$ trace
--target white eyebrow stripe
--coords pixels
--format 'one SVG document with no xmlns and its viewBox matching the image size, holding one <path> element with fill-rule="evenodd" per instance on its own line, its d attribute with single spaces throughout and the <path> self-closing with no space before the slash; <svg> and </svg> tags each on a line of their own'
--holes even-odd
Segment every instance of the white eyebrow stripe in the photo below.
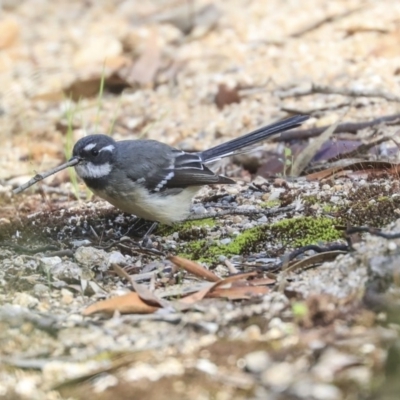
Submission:
<svg viewBox="0 0 400 400">
<path fill-rule="evenodd" d="M 107 146 L 106 146 L 99 150 L 99 152 L 106 151 L 112 152 L 115 148 L 115 146 L 111 144 Z"/>
<path fill-rule="evenodd" d="M 96 144 L 94 143 L 90 143 L 84 147 L 85 152 L 86 151 L 89 151 L 93 149 L 95 146 L 96 148 Z"/>
</svg>

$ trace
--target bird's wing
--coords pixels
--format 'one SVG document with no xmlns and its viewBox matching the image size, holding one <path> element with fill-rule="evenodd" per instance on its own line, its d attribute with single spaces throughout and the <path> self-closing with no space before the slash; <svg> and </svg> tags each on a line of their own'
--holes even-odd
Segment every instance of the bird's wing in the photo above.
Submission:
<svg viewBox="0 0 400 400">
<path fill-rule="evenodd" d="M 149 177 L 151 179 L 146 179 L 146 184 L 148 189 L 153 191 L 160 192 L 174 188 L 184 188 L 190 186 L 198 186 L 212 184 L 234 183 L 234 181 L 223 176 L 217 175 L 206 166 L 203 163 L 200 155 L 196 153 L 177 152 L 173 161 L 168 167 L 158 171 Z"/>
</svg>

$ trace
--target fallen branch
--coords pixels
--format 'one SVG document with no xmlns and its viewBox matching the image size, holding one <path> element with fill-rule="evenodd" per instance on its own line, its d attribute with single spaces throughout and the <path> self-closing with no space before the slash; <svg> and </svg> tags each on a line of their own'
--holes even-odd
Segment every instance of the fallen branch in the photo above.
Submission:
<svg viewBox="0 0 400 400">
<path fill-rule="evenodd" d="M 202 215 L 196 215 L 190 216 L 183 221 L 190 221 L 201 220 L 211 218 L 218 218 L 229 215 L 240 215 L 249 216 L 262 214 L 268 216 L 273 215 L 284 212 L 292 211 L 296 208 L 293 206 L 283 207 L 270 209 L 266 209 L 244 210 L 240 210 L 232 208 L 232 209 L 224 211 L 212 213 L 206 213 Z"/>
<path fill-rule="evenodd" d="M 380 117 L 367 122 L 351 123 L 347 123 L 339 124 L 336 128 L 333 133 L 357 133 L 359 130 L 378 125 L 391 122 L 393 126 L 396 123 L 400 123 L 400 114 L 396 114 L 388 116 Z M 316 128 L 292 130 L 291 131 L 285 132 L 275 138 L 271 139 L 276 142 L 283 142 L 293 140 L 302 140 L 307 139 L 318 136 L 325 131 L 330 126 L 325 124 L 325 126 Z"/>
<path fill-rule="evenodd" d="M 347 88 L 343 88 L 327 86 L 320 85 L 312 83 L 310 86 L 302 88 L 295 88 L 291 90 L 286 91 L 276 92 L 276 95 L 281 99 L 289 97 L 300 97 L 309 95 L 314 94 L 333 94 L 346 96 L 351 97 L 371 97 L 382 98 L 388 101 L 400 102 L 400 97 L 390 93 L 378 90 L 365 89 Z"/>
<path fill-rule="evenodd" d="M 292 37 L 297 38 L 298 38 L 310 32 L 319 28 L 327 23 L 328 23 L 341 19 L 350 15 L 364 8 L 364 5 L 348 10 L 345 10 L 344 12 L 333 15 L 327 16 L 319 20 L 314 22 L 307 26 L 289 35 Z"/>
</svg>

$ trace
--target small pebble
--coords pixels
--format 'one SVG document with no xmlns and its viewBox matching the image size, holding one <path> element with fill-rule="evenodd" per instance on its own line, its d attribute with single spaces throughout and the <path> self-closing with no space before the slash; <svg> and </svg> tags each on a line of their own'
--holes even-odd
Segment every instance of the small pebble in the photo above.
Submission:
<svg viewBox="0 0 400 400">
<path fill-rule="evenodd" d="M 121 265 L 125 265 L 126 263 L 126 259 L 123 254 L 117 251 L 112 251 L 109 256 L 109 260 L 108 261 L 109 265 L 116 264 Z"/>
<path fill-rule="evenodd" d="M 61 290 L 61 303 L 67 305 L 72 303 L 74 299 L 74 297 L 72 293 L 68 290 L 64 288 L 62 289 Z"/>
<path fill-rule="evenodd" d="M 57 256 L 58 257 L 42 257 L 40 260 L 41 265 L 45 273 L 47 273 L 56 265 L 61 263 L 62 262 L 61 258 Z"/>
<path fill-rule="evenodd" d="M 293 365 L 287 362 L 280 362 L 282 363 L 277 363 L 273 365 L 269 368 L 265 370 L 265 372 L 261 375 L 261 379 L 263 383 L 273 388 L 277 391 L 283 391 L 295 380 L 294 367 Z"/>
<path fill-rule="evenodd" d="M 220 201 L 222 202 L 220 203 L 231 203 L 235 201 L 235 197 L 231 195 L 227 195 L 223 197 L 222 197 Z"/>
<path fill-rule="evenodd" d="M 218 371 L 218 366 L 207 359 L 200 359 L 202 358 L 198 359 L 196 365 L 197 369 L 203 372 L 207 373 L 211 375 L 215 375 Z"/>
<path fill-rule="evenodd" d="M 256 351 L 248 354 L 244 357 L 246 365 L 246 369 L 250 372 L 255 373 L 260 373 L 270 366 L 272 363 L 271 357 L 269 355 L 266 351 Z"/>
<path fill-rule="evenodd" d="M 49 292 L 49 287 L 43 284 L 39 283 L 37 284 L 35 284 L 33 288 L 33 293 L 37 296 L 41 296 Z"/>
<path fill-rule="evenodd" d="M 271 201 L 279 200 L 280 195 L 286 191 L 286 189 L 274 189 L 269 195 L 268 199 L 264 201 Z M 264 200 L 264 198 L 262 199 Z"/>
<path fill-rule="evenodd" d="M 13 302 L 14 305 L 18 305 L 22 307 L 30 308 L 34 308 L 39 302 L 38 299 L 26 293 L 19 292 L 14 295 Z"/>
<path fill-rule="evenodd" d="M 205 207 L 201 204 L 197 204 L 192 207 L 192 209 L 194 214 L 199 215 L 207 213 L 207 211 Z"/>
<path fill-rule="evenodd" d="M 312 397 L 319 400 L 338 400 L 343 398 L 342 393 L 339 388 L 335 386 L 330 384 L 320 383 L 314 383 L 311 389 L 312 391 Z"/>
<path fill-rule="evenodd" d="M 244 339 L 247 340 L 260 340 L 261 336 L 261 330 L 259 326 L 257 325 L 250 325 L 244 330 L 243 335 Z"/>
<path fill-rule="evenodd" d="M 75 252 L 74 256 L 77 262 L 84 266 L 91 268 L 91 269 L 97 267 L 101 270 L 104 271 L 108 269 L 108 264 L 109 256 L 104 250 L 98 249 L 91 247 L 80 247 Z"/>
<path fill-rule="evenodd" d="M 232 222 L 235 224 L 240 224 L 242 222 L 243 218 L 241 216 L 237 215 L 236 216 L 232 216 Z"/>
</svg>

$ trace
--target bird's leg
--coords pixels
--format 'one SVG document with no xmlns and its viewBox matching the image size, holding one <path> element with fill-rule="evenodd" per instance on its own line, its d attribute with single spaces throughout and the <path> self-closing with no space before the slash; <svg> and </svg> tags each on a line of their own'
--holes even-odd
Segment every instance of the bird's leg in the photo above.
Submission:
<svg viewBox="0 0 400 400">
<path fill-rule="evenodd" d="M 156 229 L 159 223 L 157 222 L 153 222 L 152 224 L 145 234 L 142 240 L 141 246 L 147 248 L 151 247 L 151 240 L 149 236 L 150 236 L 152 232 Z"/>
<path fill-rule="evenodd" d="M 146 225 L 147 221 L 142 218 L 136 217 L 136 218 L 132 224 L 128 229 L 123 236 L 127 236 L 132 232 L 134 236 L 140 236 L 139 231 Z"/>
</svg>

